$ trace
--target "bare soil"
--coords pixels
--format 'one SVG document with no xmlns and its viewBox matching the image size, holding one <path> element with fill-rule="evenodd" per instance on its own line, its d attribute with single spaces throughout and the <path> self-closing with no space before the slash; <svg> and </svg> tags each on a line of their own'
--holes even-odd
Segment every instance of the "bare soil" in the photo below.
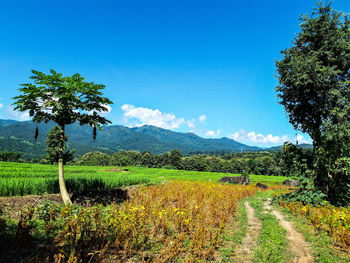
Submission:
<svg viewBox="0 0 350 263">
<path fill-rule="evenodd" d="M 59 204 L 63 203 L 60 194 L 47 194 L 43 195 L 28 195 L 24 196 L 4 197 L 0 197 L 0 212 L 10 216 L 13 219 L 20 219 L 21 213 L 25 208 L 32 207 L 36 207 L 40 206 L 43 202 L 50 201 L 54 203 Z M 129 199 L 137 191 L 137 187 L 130 186 L 123 189 L 114 189 L 102 191 L 97 191 L 93 193 L 87 193 L 73 194 L 69 196 L 74 204 L 81 205 L 92 204 L 90 205 L 99 204 L 107 205 L 113 203 L 119 203 Z"/>
<path fill-rule="evenodd" d="M 262 225 L 260 220 L 256 218 L 254 212 L 254 208 L 250 206 L 249 202 L 247 200 L 244 204 L 247 212 L 248 222 L 248 227 L 246 235 L 243 239 L 241 245 L 237 248 L 234 259 L 234 262 L 245 263 L 249 262 L 253 262 L 253 257 L 254 251 L 251 249 L 257 247 L 257 239 L 258 239 L 261 228 Z"/>
<path fill-rule="evenodd" d="M 126 169 L 121 170 L 119 167 L 115 167 L 115 168 L 103 170 L 104 171 L 110 172 L 114 172 L 118 173 L 123 172 L 124 173 L 129 171 Z"/>
<path fill-rule="evenodd" d="M 27 207 L 34 207 L 39 205 L 43 202 L 48 201 L 50 201 L 54 203 L 62 203 L 62 200 L 60 194 L 47 194 L 45 195 L 30 195 L 24 196 L 4 197 L 0 197 L 0 211 L 7 214 L 12 218 L 15 219 L 19 219 L 22 210 Z"/>
<path fill-rule="evenodd" d="M 280 224 L 287 232 L 286 238 L 289 242 L 289 247 L 291 251 L 294 255 L 293 263 L 313 263 L 314 261 L 309 244 L 305 240 L 304 236 L 299 232 L 296 229 L 293 223 L 285 220 L 282 214 L 278 211 L 273 209 L 270 205 L 272 199 L 268 199 L 264 204 L 264 208 L 278 219 Z"/>
</svg>

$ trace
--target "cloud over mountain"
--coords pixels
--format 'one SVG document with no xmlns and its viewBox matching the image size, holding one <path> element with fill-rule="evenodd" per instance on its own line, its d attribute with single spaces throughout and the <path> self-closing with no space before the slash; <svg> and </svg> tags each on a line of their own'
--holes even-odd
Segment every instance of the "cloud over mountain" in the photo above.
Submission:
<svg viewBox="0 0 350 263">
<path fill-rule="evenodd" d="M 124 104 L 121 108 L 124 113 L 123 116 L 125 121 L 127 125 L 134 126 L 151 125 L 167 129 L 174 129 L 178 127 L 185 122 L 184 118 L 177 118 L 174 114 L 162 112 L 157 109 L 155 110 L 147 108 L 141 107 L 136 107 L 133 105 L 128 104 Z M 130 122 L 130 120 L 133 121 L 134 122 Z"/>
<path fill-rule="evenodd" d="M 274 136 L 271 134 L 269 134 L 265 136 L 263 134 L 252 131 L 247 133 L 245 130 L 241 130 L 231 134 L 229 137 L 237 141 L 242 142 L 249 142 L 265 144 L 282 144 L 286 141 L 290 140 L 289 136 L 285 135 L 281 136 Z"/>
</svg>

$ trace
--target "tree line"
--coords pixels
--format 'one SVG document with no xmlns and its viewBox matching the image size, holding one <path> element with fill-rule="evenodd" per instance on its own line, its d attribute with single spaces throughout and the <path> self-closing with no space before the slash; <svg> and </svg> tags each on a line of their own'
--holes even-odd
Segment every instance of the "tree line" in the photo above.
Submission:
<svg viewBox="0 0 350 263">
<path fill-rule="evenodd" d="M 214 156 L 203 154 L 189 156 L 185 156 L 178 150 L 175 150 L 158 155 L 147 152 L 140 153 L 135 151 L 121 151 L 111 155 L 97 151 L 88 153 L 79 158 L 75 163 L 82 165 L 116 166 L 142 166 L 152 168 L 169 168 L 182 170 L 195 171 L 220 172 L 227 173 L 242 173 L 246 172 L 252 174 L 256 174 L 273 175 L 278 176 L 283 174 L 281 168 L 283 165 L 283 156 L 282 152 L 270 153 L 272 152 L 248 153 L 237 153 L 227 154 L 220 156 Z"/>
<path fill-rule="evenodd" d="M 13 162 L 18 162 L 20 159 L 21 154 L 17 152 L 10 152 L 4 151 L 0 151 L 0 161 Z"/>
</svg>

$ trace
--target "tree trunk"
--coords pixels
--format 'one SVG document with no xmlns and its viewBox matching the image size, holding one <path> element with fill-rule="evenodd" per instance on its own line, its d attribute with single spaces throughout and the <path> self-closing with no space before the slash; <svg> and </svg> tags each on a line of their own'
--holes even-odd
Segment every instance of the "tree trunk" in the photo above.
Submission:
<svg viewBox="0 0 350 263">
<path fill-rule="evenodd" d="M 62 126 L 61 127 L 60 139 L 59 152 L 59 159 L 58 163 L 59 173 L 59 183 L 60 193 L 63 201 L 65 205 L 71 205 L 72 203 L 69 196 L 68 191 L 67 191 L 64 179 L 64 172 L 63 161 L 64 145 L 65 139 L 64 141 L 65 135 L 64 129 L 65 129 L 64 125 Z"/>
</svg>

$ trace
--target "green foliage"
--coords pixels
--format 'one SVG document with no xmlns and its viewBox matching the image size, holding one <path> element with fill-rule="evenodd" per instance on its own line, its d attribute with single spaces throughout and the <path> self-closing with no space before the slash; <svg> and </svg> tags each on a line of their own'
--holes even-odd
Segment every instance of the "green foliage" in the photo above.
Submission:
<svg viewBox="0 0 350 263">
<path fill-rule="evenodd" d="M 53 164 L 54 163 L 58 163 L 59 159 L 60 136 L 61 130 L 58 126 L 54 126 L 48 133 L 47 136 L 46 145 L 47 145 L 46 149 L 47 153 L 46 158 L 47 159 L 49 163 Z M 63 162 L 65 164 L 73 160 L 74 158 L 75 149 L 70 150 L 66 150 L 66 147 L 67 148 L 66 143 L 64 145 Z M 66 142 L 68 139 L 66 135 L 64 137 L 64 141 Z"/>
<path fill-rule="evenodd" d="M 15 110 L 24 111 L 28 111 L 34 122 L 46 122 L 53 121 L 62 127 L 66 125 L 78 122 L 82 125 L 87 124 L 93 127 L 100 127 L 100 124 L 104 125 L 111 122 L 97 113 L 108 111 L 107 105 L 112 103 L 109 99 L 101 96 L 102 94 L 100 90 L 105 89 L 104 85 L 84 81 L 84 77 L 77 73 L 71 76 L 62 77 L 63 75 L 51 69 L 50 71 L 51 75 L 47 75 L 39 71 L 31 70 L 34 75 L 29 78 L 33 80 L 33 83 L 22 84 L 23 88 L 19 90 L 23 93 L 15 98 Z"/>
<path fill-rule="evenodd" d="M 343 113 L 348 112 L 349 108 L 348 85 L 348 72 L 350 68 L 349 22 L 346 15 L 336 11 L 332 10 L 329 3 L 324 4 L 320 2 L 311 17 L 301 16 L 301 31 L 294 40 L 292 47 L 282 51 L 283 59 L 276 63 L 279 77 L 279 86 L 276 88 L 280 102 L 285 108 L 290 120 L 294 127 L 308 133 L 317 145 L 320 141 L 322 134 L 322 127 L 327 120 L 336 125 L 338 121 L 334 118 L 337 111 Z"/>
<path fill-rule="evenodd" d="M 340 182 L 335 179 L 343 176 L 336 174 L 337 168 L 333 165 L 341 158 L 349 156 L 350 142 L 350 81 L 349 77 L 350 65 L 350 47 L 349 43 L 350 33 L 350 21 L 347 15 L 332 9 L 330 2 L 319 2 L 310 17 L 306 16 L 301 17 L 301 31 L 294 40 L 292 47 L 282 51 L 283 59 L 276 63 L 279 83 L 277 90 L 278 96 L 288 115 L 290 122 L 294 128 L 308 133 L 313 140 L 314 146 L 314 163 L 315 173 L 314 184 L 316 188 L 326 194 L 328 199 L 335 203 L 339 202 L 345 204 L 344 193 L 348 191 L 349 185 L 344 183 L 343 189 L 340 193 L 335 185 Z"/>
<path fill-rule="evenodd" d="M 250 178 L 249 173 L 245 171 L 246 172 L 243 172 L 241 176 L 243 179 L 243 181 L 250 180 Z"/>
<path fill-rule="evenodd" d="M 65 131 L 65 126 L 77 122 L 81 125 L 87 124 L 93 127 L 93 139 L 96 140 L 96 129 L 111 122 L 98 113 L 108 111 L 107 105 L 113 103 L 107 98 L 102 96 L 101 90 L 105 88 L 104 85 L 84 81 L 85 78 L 77 74 L 65 77 L 62 74 L 50 69 L 51 76 L 32 69 L 33 76 L 29 77 L 33 80 L 33 83 L 22 84 L 23 88 L 19 89 L 22 94 L 14 98 L 15 110 L 24 111 L 29 111 L 29 114 L 32 118 L 33 122 L 39 123 L 52 121 L 58 124 L 60 128 L 54 132 L 59 132 L 59 136 L 53 135 L 52 145 L 54 149 L 48 153 L 54 156 L 57 151 L 58 158 L 60 193 L 65 204 L 72 204 L 65 185 L 63 171 L 63 161 L 65 146 L 64 146 L 66 138 Z M 36 125 L 35 134 L 35 140 L 39 137 L 38 127 Z"/>
<path fill-rule="evenodd" d="M 21 155 L 20 153 L 16 152 L 0 152 L 0 161 L 11 162 L 18 162 Z"/>
<path fill-rule="evenodd" d="M 278 196 L 274 197 L 273 202 L 277 204 L 279 199 L 283 199 L 286 202 L 301 202 L 304 204 L 309 204 L 316 205 L 323 204 L 327 197 L 325 194 L 314 186 L 313 180 L 315 176 L 313 170 L 304 170 L 304 174 L 297 176 L 300 183 L 299 187 L 293 191 L 289 193 L 284 193 Z"/>
<path fill-rule="evenodd" d="M 280 225 L 276 217 L 268 213 L 264 213 L 263 202 L 266 201 L 266 197 L 272 193 L 266 192 L 261 192 L 257 194 L 257 198 L 250 198 L 252 207 L 255 209 L 255 213 L 258 219 L 260 219 L 262 223 L 262 228 L 260 234 L 259 233 L 258 245 L 254 253 L 254 262 L 264 262 L 268 263 L 273 262 L 289 262 L 290 256 L 288 252 L 288 243 L 286 239 L 286 232 L 284 228 Z"/>
<path fill-rule="evenodd" d="M 98 165 L 107 166 L 109 165 L 124 166 L 130 165 L 135 166 L 143 166 L 152 168 L 171 167 L 182 170 L 193 171 L 203 171 L 229 173 L 241 173 L 245 172 L 253 174 L 280 175 L 280 157 L 278 153 L 270 153 L 266 152 L 258 153 L 238 153 L 227 156 L 219 157 L 204 155 L 198 155 L 183 157 L 180 151 L 176 150 L 169 153 L 154 155 L 148 152 L 139 153 L 134 151 L 121 151 L 110 156 L 110 155 L 100 152 L 90 152 L 78 159 L 78 164 L 85 165 Z M 253 164 L 255 165 L 249 165 L 248 163 Z"/>
<path fill-rule="evenodd" d="M 43 220 L 47 222 L 53 217 L 53 213 L 59 213 L 60 211 L 59 207 L 52 202 L 48 200 L 46 201 L 45 201 L 40 204 L 36 213 L 39 220 Z"/>
<path fill-rule="evenodd" d="M 178 170 L 181 166 L 181 162 L 183 155 L 182 155 L 180 150 L 173 150 L 170 152 L 169 159 L 170 163 L 169 164 L 177 168 Z"/>
<path fill-rule="evenodd" d="M 212 167 L 208 166 L 208 165 L 204 159 L 199 156 L 194 156 L 190 157 L 186 157 L 181 160 L 181 168 L 182 170 L 195 171 L 203 171 L 220 172 L 222 172 L 215 168 L 217 167 Z"/>
<path fill-rule="evenodd" d="M 110 164 L 112 165 L 121 166 L 126 166 L 133 165 L 137 164 L 140 160 L 140 155 L 138 152 L 132 151 L 120 151 L 118 152 L 113 154 L 110 160 Z"/>
<path fill-rule="evenodd" d="M 104 85 L 84 81 L 85 78 L 77 74 L 70 76 L 63 77 L 63 75 L 51 69 L 48 75 L 32 69 L 33 76 L 29 78 L 33 80 L 33 83 L 20 84 L 24 87 L 19 89 L 22 94 L 18 96 L 14 97 L 15 110 L 24 111 L 28 111 L 33 121 L 37 123 L 53 121 L 59 125 L 61 133 L 54 143 L 60 159 L 63 157 L 64 145 L 66 138 L 64 133 L 66 125 L 73 124 L 77 122 L 81 125 L 87 124 L 93 127 L 93 137 L 95 140 L 96 134 L 96 129 L 111 122 L 99 114 L 108 110 L 107 105 L 113 103 L 107 98 L 102 96 L 101 90 L 105 88 Z M 36 127 L 35 134 L 35 140 L 38 136 L 38 127 Z"/>
<path fill-rule="evenodd" d="M 328 198 L 334 205 L 341 206 L 345 206 L 350 203 L 350 158 L 339 158 L 334 164 L 331 169 L 330 175 L 332 179 L 329 186 L 330 190 L 329 193 Z"/>
<path fill-rule="evenodd" d="M 282 194 L 277 198 L 274 199 L 275 204 L 279 198 L 280 198 L 287 202 L 301 202 L 304 204 L 309 204 L 316 205 L 323 204 L 325 200 L 326 196 L 324 193 L 318 190 L 310 189 L 302 189 L 286 194 Z"/>
<path fill-rule="evenodd" d="M 295 145 L 291 143 L 285 143 L 283 147 L 283 151 L 281 157 L 281 173 L 282 175 L 300 180 L 305 176 L 307 169 L 312 169 L 313 157 L 312 151 L 308 149 L 302 149 Z"/>
<path fill-rule="evenodd" d="M 90 152 L 81 157 L 79 161 L 79 164 L 86 165 L 94 165 L 105 166 L 109 166 L 110 164 L 111 156 L 107 154 L 97 151 L 93 152 Z"/>
</svg>

